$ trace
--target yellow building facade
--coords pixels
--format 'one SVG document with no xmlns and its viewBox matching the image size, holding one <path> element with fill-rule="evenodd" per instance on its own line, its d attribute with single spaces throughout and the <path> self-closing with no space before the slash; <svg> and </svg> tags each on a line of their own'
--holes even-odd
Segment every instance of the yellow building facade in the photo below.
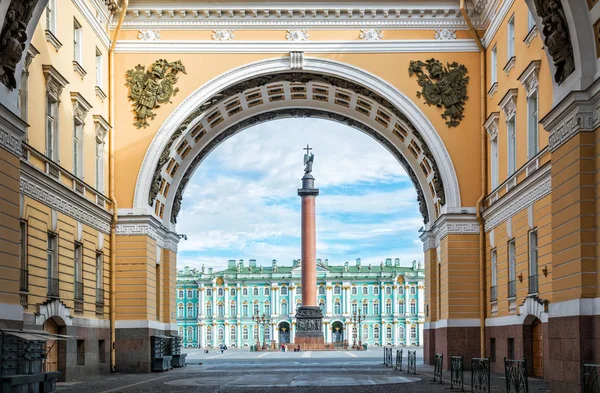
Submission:
<svg viewBox="0 0 600 393">
<path fill-rule="evenodd" d="M 316 116 L 340 122 L 372 136 L 397 158 L 415 184 L 424 221 L 422 236 L 426 272 L 425 362 L 432 363 L 435 354 L 490 357 L 492 371 L 502 372 L 504 358 L 529 358 L 529 373 L 551 380 L 552 392 L 561 392 L 580 382 L 581 361 L 600 362 L 594 327 L 598 319 L 597 182 L 596 142 L 598 93 L 595 23 L 600 17 L 600 4 L 569 1 L 476 0 L 464 2 L 335 2 L 330 4 L 250 2 L 227 3 L 90 0 L 12 2 L 0 5 L 3 39 L 0 87 L 2 210 L 0 281 L 0 326 L 43 330 L 73 336 L 58 345 L 51 364 L 69 381 L 108 371 L 150 372 L 150 336 L 175 333 L 175 293 L 178 216 L 185 187 L 196 166 L 222 141 L 247 127 L 277 118 Z M 552 351 L 567 345 L 570 351 Z"/>
</svg>

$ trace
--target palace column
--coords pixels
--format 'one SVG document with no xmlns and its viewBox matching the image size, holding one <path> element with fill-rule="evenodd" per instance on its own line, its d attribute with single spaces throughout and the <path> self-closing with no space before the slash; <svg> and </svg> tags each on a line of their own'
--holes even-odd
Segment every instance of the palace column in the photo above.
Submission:
<svg viewBox="0 0 600 393">
<path fill-rule="evenodd" d="M 425 312 L 424 308 L 424 288 L 423 283 L 419 282 L 418 284 L 417 295 L 417 304 L 418 310 L 417 310 L 420 317 Z"/>
<path fill-rule="evenodd" d="M 410 327 L 411 325 L 409 321 L 406 321 L 405 324 L 405 344 L 406 346 L 410 345 Z"/>
<path fill-rule="evenodd" d="M 331 282 L 326 283 L 326 315 L 331 316 L 332 314 L 332 302 L 333 304 L 332 297 L 332 289 Z"/>
<path fill-rule="evenodd" d="M 242 327 L 241 322 L 238 321 L 236 326 L 237 332 L 236 336 L 237 340 L 237 347 L 240 348 L 241 348 L 242 344 Z"/>
<path fill-rule="evenodd" d="M 241 293 L 242 287 L 241 289 L 241 285 L 238 281 L 236 291 L 237 306 L 236 311 L 238 321 L 239 320 L 241 316 L 242 310 L 242 298 Z"/>
<path fill-rule="evenodd" d="M 288 310 L 289 314 L 291 314 L 295 313 L 296 308 L 295 303 L 295 293 L 296 287 L 291 285 L 288 289 L 289 303 Z M 294 341 L 290 339 L 291 343 L 292 342 Z"/>
<path fill-rule="evenodd" d="M 230 326 L 228 322 L 225 322 L 224 327 L 224 340 L 225 346 L 229 347 L 230 345 L 230 340 L 229 342 L 230 336 Z"/>
<path fill-rule="evenodd" d="M 203 317 L 205 313 L 204 296 L 204 289 L 203 287 L 199 287 L 198 293 L 199 299 L 199 316 L 202 317 Z"/>
<path fill-rule="evenodd" d="M 322 325 L 323 314 L 317 304 L 316 267 L 316 228 L 315 205 L 319 190 L 314 187 L 314 178 L 311 174 L 312 169 L 313 155 L 307 146 L 307 153 L 304 158 L 305 166 L 305 173 L 302 179 L 302 188 L 298 190 L 298 194 L 301 198 L 301 273 L 302 305 L 296 312 L 297 328 L 295 344 L 308 344 L 323 344 L 324 340 Z"/>
<path fill-rule="evenodd" d="M 229 316 L 230 307 L 229 302 L 229 286 L 226 286 L 226 284 L 224 284 L 224 294 L 225 298 L 224 305 L 224 316 L 226 320 Z M 233 318 L 236 317 L 232 315 L 231 317 Z"/>
<path fill-rule="evenodd" d="M 398 309 L 397 288 L 398 288 L 397 285 L 393 285 L 392 288 L 393 294 L 392 313 L 395 318 L 399 310 Z"/>
</svg>

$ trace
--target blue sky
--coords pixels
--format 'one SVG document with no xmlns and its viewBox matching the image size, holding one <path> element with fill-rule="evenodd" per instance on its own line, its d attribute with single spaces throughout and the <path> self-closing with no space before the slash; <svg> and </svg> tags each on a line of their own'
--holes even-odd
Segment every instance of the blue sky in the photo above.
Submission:
<svg viewBox="0 0 600 393">
<path fill-rule="evenodd" d="M 339 264 L 361 258 L 363 264 L 378 264 L 386 258 L 400 258 L 403 265 L 422 258 L 422 246 L 417 234 L 422 222 L 414 188 L 403 168 L 386 149 L 366 134 L 341 124 L 327 120 L 304 118 L 270 121 L 245 130 L 222 143 L 199 166 L 186 188 L 176 231 L 188 235 L 188 240 L 179 243 L 178 266 L 224 268 L 228 259 L 256 259 L 258 265 L 268 266 L 274 258 L 282 265 L 300 257 L 300 199 L 297 195 L 303 173 L 303 149 L 309 143 L 315 155 L 313 172 L 320 194 L 317 198 L 317 258 L 328 258 L 330 264 Z"/>
</svg>

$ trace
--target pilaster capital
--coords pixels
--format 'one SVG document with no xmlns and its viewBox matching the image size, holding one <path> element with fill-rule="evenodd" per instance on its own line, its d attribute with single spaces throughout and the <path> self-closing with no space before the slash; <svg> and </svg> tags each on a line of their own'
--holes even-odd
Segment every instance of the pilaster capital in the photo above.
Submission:
<svg viewBox="0 0 600 393">
<path fill-rule="evenodd" d="M 538 87 L 538 82 L 539 72 L 541 61 L 539 60 L 532 60 L 523 72 L 518 78 L 518 79 L 523 85 L 526 91 L 528 98 L 537 91 Z"/>
<path fill-rule="evenodd" d="M 43 71 L 44 76 L 46 81 L 46 95 L 56 102 L 60 102 L 60 96 L 65 86 L 69 83 L 67 79 L 55 68 L 49 64 L 42 65 Z"/>
<path fill-rule="evenodd" d="M 449 234 L 479 234 L 480 230 L 480 226 L 474 214 L 465 213 L 467 214 L 442 214 L 436 221 L 433 228 L 433 234 L 435 238 L 435 246 L 439 245 L 441 240 Z M 428 246 L 432 245 L 429 241 Z"/>
<path fill-rule="evenodd" d="M 179 236 L 174 232 L 168 230 L 154 217 L 150 215 L 139 215 L 119 214 L 116 229 L 116 235 L 125 235 L 136 236 L 143 235 L 148 236 L 156 241 L 158 247 L 172 251 L 176 253 L 179 240 Z"/>
<path fill-rule="evenodd" d="M 420 234 L 420 239 L 422 240 L 423 244 L 423 252 L 425 252 L 431 249 L 436 247 L 435 241 L 435 237 L 432 230 L 428 230 L 430 231 L 425 231 Z"/>
<path fill-rule="evenodd" d="M 498 104 L 502 109 L 504 113 L 507 121 L 513 116 L 514 116 L 516 112 L 516 102 L 518 91 L 519 90 L 515 88 L 511 88 L 507 92 Z"/>
<path fill-rule="evenodd" d="M 493 141 L 497 139 L 500 113 L 498 111 L 490 113 L 484 124 L 484 127 L 488 133 L 490 141 Z"/>
</svg>

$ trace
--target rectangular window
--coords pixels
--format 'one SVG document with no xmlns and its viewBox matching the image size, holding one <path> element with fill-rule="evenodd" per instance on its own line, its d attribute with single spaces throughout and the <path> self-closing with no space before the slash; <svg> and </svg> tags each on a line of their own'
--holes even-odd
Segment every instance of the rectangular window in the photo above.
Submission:
<svg viewBox="0 0 600 393">
<path fill-rule="evenodd" d="M 58 239 L 56 235 L 48 232 L 47 246 L 47 260 L 48 278 L 52 279 L 56 279 L 58 276 L 58 260 L 57 262 L 58 252 L 57 248 L 58 244 L 57 239 Z"/>
<path fill-rule="evenodd" d="M 514 359 L 514 338 L 508 338 L 507 341 L 507 358 L 511 360 Z"/>
<path fill-rule="evenodd" d="M 498 187 L 498 181 L 499 177 L 498 172 L 498 146 L 497 137 L 491 140 L 491 186 L 492 190 Z"/>
<path fill-rule="evenodd" d="M 20 276 L 20 291 L 27 292 L 28 290 L 28 276 L 27 239 L 28 235 L 27 222 L 22 220 L 20 222 L 20 267 L 21 271 Z"/>
<path fill-rule="evenodd" d="M 266 315 L 270 315 L 271 313 L 270 309 L 270 305 L 269 304 L 265 304 L 264 307 L 264 312 Z"/>
<path fill-rule="evenodd" d="M 74 51 L 74 55 L 73 59 L 82 66 L 82 26 L 78 21 L 74 19 L 73 33 Z"/>
<path fill-rule="evenodd" d="M 247 304 L 243 304 L 242 307 L 242 312 L 244 317 L 247 317 L 248 315 L 248 306 Z"/>
<path fill-rule="evenodd" d="M 97 47 L 96 50 L 95 62 L 96 80 L 96 86 L 102 89 L 103 85 L 103 57 L 102 52 Z"/>
<path fill-rule="evenodd" d="M 508 288 L 508 297 L 516 297 L 516 248 L 515 241 L 513 238 L 508 244 L 508 262 L 509 274 L 508 281 L 509 279 Z"/>
<path fill-rule="evenodd" d="M 75 243 L 74 248 L 74 270 L 75 292 L 75 300 L 83 300 L 83 289 L 82 266 L 82 256 L 83 246 L 79 243 Z"/>
<path fill-rule="evenodd" d="M 516 162 L 516 133 L 515 120 L 516 116 L 512 116 L 507 122 L 507 140 L 508 148 L 507 146 L 508 152 L 508 166 L 507 170 L 508 170 L 507 176 L 512 175 L 516 170 L 517 163 Z"/>
<path fill-rule="evenodd" d="M 46 7 L 45 11 L 46 17 L 46 29 L 54 34 L 56 29 L 56 5 L 55 0 L 49 0 Z"/>
<path fill-rule="evenodd" d="M 497 69 L 498 65 L 497 60 L 497 48 L 496 46 L 492 49 L 491 54 L 491 84 L 497 83 Z"/>
<path fill-rule="evenodd" d="M 73 152 L 73 174 L 79 178 L 83 178 L 83 124 L 74 119 Z"/>
<path fill-rule="evenodd" d="M 537 154 L 539 150 L 538 143 L 538 99 L 537 92 L 533 92 L 527 99 L 528 108 L 527 106 L 528 114 L 528 159 L 532 158 Z"/>
<path fill-rule="evenodd" d="M 497 250 L 493 249 L 491 253 L 491 283 L 492 287 L 491 292 L 491 301 L 496 301 L 497 299 Z"/>
<path fill-rule="evenodd" d="M 85 341 L 83 340 L 77 340 L 77 365 L 85 365 Z"/>
<path fill-rule="evenodd" d="M 530 10 L 528 13 L 528 31 L 530 31 L 536 26 L 534 18 Z"/>
<path fill-rule="evenodd" d="M 99 363 L 105 363 L 106 361 L 106 349 L 105 340 L 99 340 L 98 347 L 98 355 Z"/>
<path fill-rule="evenodd" d="M 100 304 L 104 304 L 103 278 L 103 254 L 100 252 L 96 252 L 95 270 L 96 278 L 96 303 Z"/>
<path fill-rule="evenodd" d="M 378 304 L 377 302 L 373 304 L 373 311 L 374 315 L 378 316 L 380 313 L 380 307 L 379 302 Z"/>
<path fill-rule="evenodd" d="M 510 60 L 514 55 L 515 57 L 515 49 L 514 45 L 515 41 L 515 20 L 514 16 L 512 16 L 508 23 L 508 41 L 507 46 L 508 60 Z"/>
<path fill-rule="evenodd" d="M 96 177 L 96 184 L 95 186 L 98 192 L 104 192 L 104 152 L 105 144 L 96 142 L 96 146 L 95 169 Z"/>
<path fill-rule="evenodd" d="M 242 331 L 242 339 L 245 341 L 247 341 L 249 337 L 248 332 L 248 328 L 244 327 Z"/>
<path fill-rule="evenodd" d="M 58 103 L 49 97 L 47 98 L 46 113 L 47 117 L 46 122 L 46 156 L 50 159 L 54 161 L 58 162 L 57 149 L 57 141 L 58 137 L 57 133 L 58 127 L 57 121 Z"/>
<path fill-rule="evenodd" d="M 496 342 L 495 338 L 490 338 L 490 360 L 491 362 L 495 362 L 496 360 Z"/>
<path fill-rule="evenodd" d="M 529 232 L 529 293 L 533 294 L 538 292 L 538 253 L 538 241 L 537 230 L 533 230 Z"/>
<path fill-rule="evenodd" d="M 362 311 L 363 315 L 367 315 L 368 313 L 368 305 L 367 303 L 363 303 Z"/>
<path fill-rule="evenodd" d="M 259 304 L 255 303 L 253 306 L 253 314 L 255 315 L 259 315 Z"/>
</svg>

